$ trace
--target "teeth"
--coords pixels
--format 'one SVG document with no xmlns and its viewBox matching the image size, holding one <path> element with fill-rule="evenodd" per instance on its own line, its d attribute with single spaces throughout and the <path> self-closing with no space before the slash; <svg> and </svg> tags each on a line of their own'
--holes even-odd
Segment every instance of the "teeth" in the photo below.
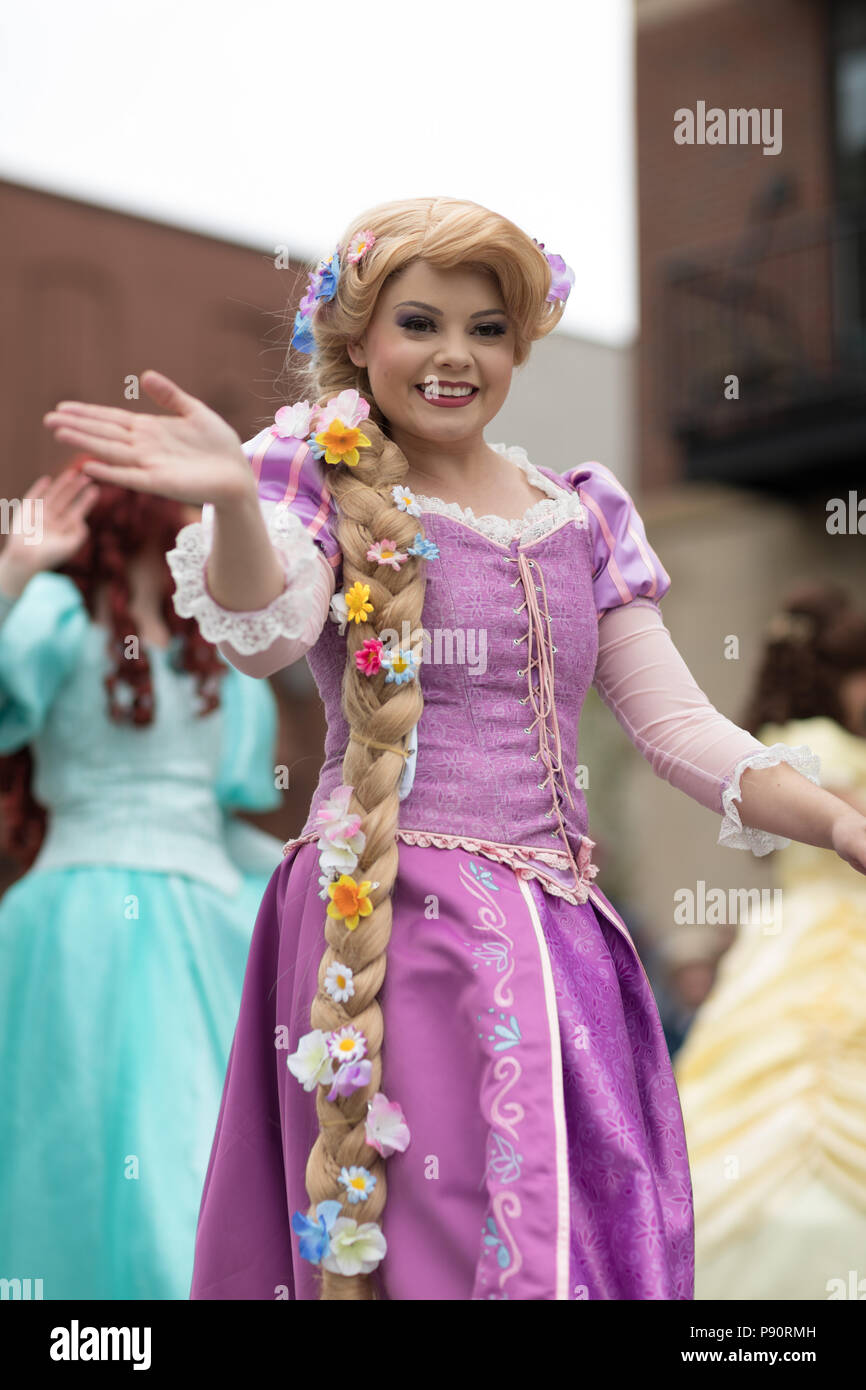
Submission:
<svg viewBox="0 0 866 1390">
<path fill-rule="evenodd" d="M 467 387 L 449 387 L 440 384 L 438 391 L 438 395 L 451 396 L 469 396 L 475 388 Z"/>
</svg>

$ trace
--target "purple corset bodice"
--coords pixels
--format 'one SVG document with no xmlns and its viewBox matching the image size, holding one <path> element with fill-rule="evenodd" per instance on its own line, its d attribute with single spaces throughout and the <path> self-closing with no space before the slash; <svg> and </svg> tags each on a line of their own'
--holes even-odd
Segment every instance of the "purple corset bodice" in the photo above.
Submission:
<svg viewBox="0 0 866 1390">
<path fill-rule="evenodd" d="M 551 530 L 535 539 L 501 544 L 450 516 L 425 511 L 421 518 L 426 536 L 439 547 L 439 558 L 427 561 L 427 582 L 422 619 L 425 636 L 419 673 L 425 706 L 418 727 L 418 752 L 412 788 L 401 802 L 399 827 L 575 855 L 587 830 L 586 802 L 577 777 L 579 715 L 595 669 L 598 646 L 597 616 L 592 587 L 593 556 L 585 509 L 575 515 L 551 519 Z M 348 730 L 341 708 L 341 686 L 346 659 L 346 639 L 330 620 L 307 657 L 327 712 L 326 758 L 302 835 L 317 830 L 317 809 L 340 784 Z"/>
</svg>

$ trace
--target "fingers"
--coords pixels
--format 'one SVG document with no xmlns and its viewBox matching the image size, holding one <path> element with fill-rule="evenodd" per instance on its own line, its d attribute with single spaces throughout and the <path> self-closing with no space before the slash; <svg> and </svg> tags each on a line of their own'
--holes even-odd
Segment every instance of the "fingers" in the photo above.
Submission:
<svg viewBox="0 0 866 1390">
<path fill-rule="evenodd" d="M 54 409 L 43 416 L 43 423 L 53 422 L 74 424 L 81 423 L 82 416 L 91 421 L 99 419 L 130 429 L 138 412 L 92 403 L 73 401 L 61 401 Z"/>
<path fill-rule="evenodd" d="M 126 466 L 129 470 L 135 467 L 135 451 L 131 444 L 125 444 L 111 441 L 91 432 L 83 427 L 79 429 L 64 426 L 55 430 L 55 439 L 60 442 L 69 444 L 82 450 L 96 459 L 117 466 Z"/>
<path fill-rule="evenodd" d="M 105 483 L 127 488 L 143 493 L 165 495 L 159 492 L 157 487 L 149 485 L 148 476 L 136 467 L 126 467 L 94 460 L 90 460 L 83 466 L 83 471 L 92 481 Z"/>
<path fill-rule="evenodd" d="M 70 428 L 86 430 L 98 437 L 121 442 L 130 442 L 130 425 L 126 423 L 122 424 L 104 414 L 105 408 L 83 406 L 80 410 L 67 410 L 50 412 L 42 419 L 47 428 L 57 431 L 62 428 Z"/>
<path fill-rule="evenodd" d="M 173 380 L 160 373 L 148 368 L 140 378 L 141 385 L 150 398 L 163 407 L 179 415 L 188 415 L 198 403 L 196 399 L 184 392 Z"/>
</svg>

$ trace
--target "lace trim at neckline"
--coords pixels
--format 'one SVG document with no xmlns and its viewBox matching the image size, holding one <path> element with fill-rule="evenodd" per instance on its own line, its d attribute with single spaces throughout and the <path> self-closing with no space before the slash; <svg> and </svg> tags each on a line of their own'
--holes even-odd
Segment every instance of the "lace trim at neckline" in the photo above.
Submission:
<svg viewBox="0 0 866 1390">
<path fill-rule="evenodd" d="M 586 525 L 585 514 L 577 492 L 572 492 L 549 479 L 532 464 L 523 448 L 502 443 L 493 443 L 488 446 L 510 460 L 524 473 L 531 485 L 548 494 L 530 505 L 521 517 L 510 519 L 491 513 L 476 516 L 472 509 L 455 502 L 447 502 L 435 496 L 413 493 L 422 510 L 456 519 L 494 540 L 506 543 L 515 538 L 522 538 L 529 532 L 542 533 L 551 520 L 570 515 Z"/>
</svg>

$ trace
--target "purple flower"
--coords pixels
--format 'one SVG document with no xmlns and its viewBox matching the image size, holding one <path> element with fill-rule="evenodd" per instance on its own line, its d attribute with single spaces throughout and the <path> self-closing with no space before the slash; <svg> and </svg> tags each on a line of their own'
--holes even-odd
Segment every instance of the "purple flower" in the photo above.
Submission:
<svg viewBox="0 0 866 1390">
<path fill-rule="evenodd" d="M 344 1063 L 337 1070 L 332 1087 L 327 1096 L 328 1101 L 332 1102 L 339 1096 L 346 1096 L 369 1084 L 371 1078 L 372 1064 L 368 1058 L 359 1062 Z"/>
</svg>

